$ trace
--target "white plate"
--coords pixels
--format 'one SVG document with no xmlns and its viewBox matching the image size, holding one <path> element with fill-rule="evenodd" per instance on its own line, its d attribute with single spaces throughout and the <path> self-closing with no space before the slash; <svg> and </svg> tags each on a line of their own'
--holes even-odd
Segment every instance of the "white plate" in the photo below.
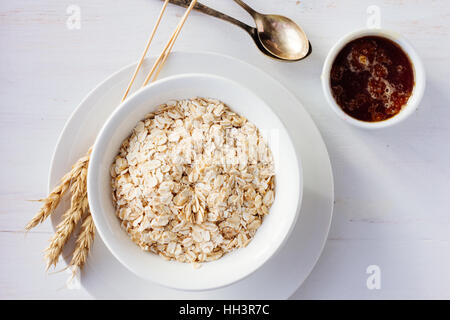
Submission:
<svg viewBox="0 0 450 320">
<path fill-rule="evenodd" d="M 96 238 L 87 263 L 81 277 L 81 284 L 93 297 L 101 299 L 287 299 L 292 295 L 308 276 L 320 256 L 326 240 L 331 222 L 334 196 L 332 171 L 326 147 L 312 119 L 296 98 L 278 82 L 260 70 L 246 63 L 230 57 L 210 53 L 174 52 L 167 61 L 160 78 L 176 74 L 197 72 L 215 74 L 237 81 L 255 92 L 275 110 L 288 129 L 302 161 L 304 174 L 304 189 L 302 206 L 297 223 L 287 242 L 277 255 L 249 277 L 230 286 L 214 290 L 195 292 L 180 291 L 160 286 L 137 277 L 118 262 L 108 250 L 99 237 Z M 85 153 L 94 142 L 97 134 L 108 117 L 119 104 L 121 97 L 134 69 L 133 65 L 125 68 L 109 77 L 89 94 L 76 109 L 66 124 L 57 144 L 50 170 L 49 189 L 53 188 L 76 160 Z M 143 66 L 143 70 L 137 78 L 133 92 L 142 83 L 144 76 L 155 58 L 148 58 Z M 58 223 L 60 214 L 69 205 L 65 200 L 51 220 L 54 226 Z M 70 258 L 70 245 L 64 252 L 66 264 Z"/>
</svg>

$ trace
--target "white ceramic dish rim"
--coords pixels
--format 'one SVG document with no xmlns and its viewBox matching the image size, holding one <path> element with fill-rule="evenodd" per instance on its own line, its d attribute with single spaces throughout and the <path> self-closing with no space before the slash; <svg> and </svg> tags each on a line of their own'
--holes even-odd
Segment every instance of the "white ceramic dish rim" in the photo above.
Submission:
<svg viewBox="0 0 450 320">
<path fill-rule="evenodd" d="M 136 268 L 128 263 L 110 244 L 107 231 L 102 227 L 103 225 L 96 213 L 99 206 L 96 202 L 96 197 L 89 196 L 89 200 L 92 213 L 98 232 L 103 241 L 113 255 L 127 268 L 134 273 L 146 279 L 167 287 L 184 290 L 210 290 L 230 285 L 245 278 L 261 267 L 266 262 L 273 257 L 280 248 L 285 244 L 297 221 L 299 214 L 303 194 L 302 173 L 302 169 L 301 162 L 298 158 L 290 136 L 289 131 L 281 120 L 269 106 L 253 92 L 241 84 L 233 80 L 220 76 L 208 74 L 197 74 L 191 73 L 171 76 L 158 81 L 136 92 L 117 108 L 114 111 L 105 123 L 97 137 L 96 141 L 93 148 L 88 174 L 88 195 L 95 194 L 94 181 L 97 176 L 96 167 L 91 163 L 96 163 L 98 156 L 97 150 L 98 145 L 102 139 L 104 133 L 108 128 L 113 119 L 119 118 L 126 110 L 128 105 L 132 105 L 132 100 L 137 99 L 147 91 L 153 90 L 164 83 L 182 78 L 195 77 L 206 77 L 218 79 L 222 81 L 226 81 L 245 90 L 256 99 L 260 101 L 273 115 L 281 125 L 285 133 L 289 138 L 290 147 L 294 150 L 293 155 L 295 157 L 294 161 L 298 164 L 298 172 L 293 174 L 298 177 L 298 186 L 292 186 L 294 190 L 298 190 L 297 194 L 299 195 L 296 208 L 293 212 L 292 218 L 288 228 L 283 237 L 280 237 L 273 251 L 263 259 L 254 264 L 247 272 L 235 277 L 230 277 L 232 280 L 218 281 L 214 284 L 189 285 L 163 281 L 159 278 L 148 273 L 145 275 L 141 272 L 137 272 Z"/>
<path fill-rule="evenodd" d="M 363 29 L 348 33 L 344 36 L 332 47 L 327 56 L 322 69 L 321 79 L 323 92 L 328 103 L 335 113 L 346 122 L 361 128 L 370 129 L 377 129 L 387 127 L 401 122 L 413 114 L 418 107 L 423 96 L 425 89 L 426 77 L 424 68 L 421 59 L 411 44 L 401 35 L 393 31 L 382 29 Z M 351 41 L 364 36 L 379 36 L 388 38 L 398 44 L 406 53 L 409 57 L 413 66 L 415 82 L 412 94 L 407 103 L 398 114 L 393 117 L 383 121 L 377 122 L 367 122 L 356 119 L 350 116 L 343 111 L 336 102 L 332 95 L 330 84 L 330 73 L 332 65 L 337 55 L 344 46 Z"/>
</svg>

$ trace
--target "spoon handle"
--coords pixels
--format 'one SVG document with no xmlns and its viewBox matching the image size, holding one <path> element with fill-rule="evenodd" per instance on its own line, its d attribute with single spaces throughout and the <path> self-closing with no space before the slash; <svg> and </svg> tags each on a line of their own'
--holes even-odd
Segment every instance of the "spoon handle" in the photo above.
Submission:
<svg viewBox="0 0 450 320">
<path fill-rule="evenodd" d="M 254 18 L 255 18 L 255 15 L 259 14 L 252 8 L 244 2 L 241 0 L 234 0 L 234 2 L 235 2 L 244 9 Z"/>
<path fill-rule="evenodd" d="M 254 30 L 254 28 L 236 19 L 218 11 L 211 8 L 198 2 L 195 4 L 194 9 L 198 11 L 206 14 L 223 20 L 231 23 L 243 29 L 253 36 Z M 181 6 L 184 7 L 188 7 L 191 1 L 192 0 L 169 0 L 169 2 L 175 5 Z"/>
</svg>

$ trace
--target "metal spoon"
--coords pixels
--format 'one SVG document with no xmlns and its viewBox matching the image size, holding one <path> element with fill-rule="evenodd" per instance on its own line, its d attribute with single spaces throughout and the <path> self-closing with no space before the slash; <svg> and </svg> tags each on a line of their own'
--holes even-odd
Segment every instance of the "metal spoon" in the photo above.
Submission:
<svg viewBox="0 0 450 320">
<path fill-rule="evenodd" d="M 251 14 L 255 21 L 257 27 L 255 28 L 227 15 L 202 4 L 197 2 L 193 9 L 229 22 L 234 24 L 246 31 L 251 36 L 259 50 L 266 55 L 272 58 L 285 61 L 296 61 L 304 59 L 312 52 L 312 48 L 305 34 L 301 28 L 291 20 L 285 17 L 276 15 L 265 15 L 258 13 L 240 0 L 233 0 L 237 3 L 242 6 L 245 10 Z M 185 7 L 189 6 L 191 0 L 169 0 L 170 3 L 180 6 Z"/>
<path fill-rule="evenodd" d="M 257 12 L 241 0 L 233 0 L 248 12 L 252 16 L 255 21 L 257 30 L 258 37 L 264 47 L 274 55 L 282 59 L 289 60 L 298 60 L 304 58 L 308 53 L 310 48 L 308 39 L 303 30 L 294 22 L 290 19 L 286 17 L 278 15 L 265 15 Z"/>
</svg>

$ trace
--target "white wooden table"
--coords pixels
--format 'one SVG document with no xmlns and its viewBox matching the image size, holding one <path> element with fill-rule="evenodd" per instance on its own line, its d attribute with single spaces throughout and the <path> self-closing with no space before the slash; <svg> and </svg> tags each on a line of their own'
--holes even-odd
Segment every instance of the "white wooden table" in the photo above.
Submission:
<svg viewBox="0 0 450 320">
<path fill-rule="evenodd" d="M 176 45 L 176 50 L 202 50 L 227 54 L 249 62 L 271 74 L 286 86 L 301 100 L 316 122 L 327 144 L 334 170 L 336 202 L 331 230 L 323 254 L 311 275 L 292 298 L 305 299 L 353 298 L 360 299 L 411 299 L 450 298 L 450 53 L 450 1 L 446 0 L 300 0 L 248 0 L 249 4 L 264 12 L 287 15 L 304 27 L 313 45 L 313 54 L 305 61 L 292 64 L 276 62 L 261 55 L 243 31 L 229 24 L 194 12 L 188 21 Z M 45 275 L 42 252 L 53 230 L 48 222 L 25 235 L 24 226 L 40 206 L 27 200 L 45 197 L 50 160 L 58 137 L 66 120 L 84 96 L 99 82 L 115 71 L 138 59 L 161 5 L 160 0 L 76 0 L 70 1 L 50 0 L 36 1 L 17 0 L 0 2 L 0 158 L 0 299 L 51 298 L 91 298 L 86 291 L 64 289 L 67 273 Z M 400 32 L 414 44 L 423 59 L 427 72 L 427 89 L 419 110 L 407 121 L 397 126 L 379 131 L 363 131 L 342 123 L 327 105 L 321 91 L 319 78 L 322 64 L 329 49 L 340 36 L 373 22 L 378 16 L 383 27 Z M 150 54 L 158 54 L 184 10 L 170 5 Z M 249 16 L 230 0 L 202 1 L 250 24 Z M 378 266 L 381 277 L 380 288 L 369 290 L 367 268 L 372 265 Z M 79 9 L 81 25 L 66 20 Z"/>
</svg>

